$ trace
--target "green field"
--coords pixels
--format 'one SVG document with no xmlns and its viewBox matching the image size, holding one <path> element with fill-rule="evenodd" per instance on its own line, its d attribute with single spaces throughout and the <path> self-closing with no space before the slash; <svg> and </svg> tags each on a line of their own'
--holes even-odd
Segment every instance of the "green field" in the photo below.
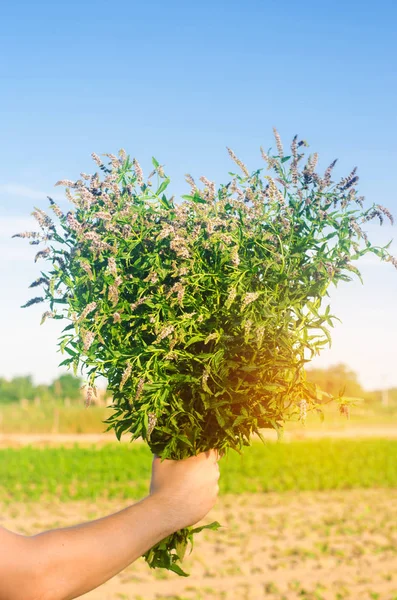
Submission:
<svg viewBox="0 0 397 600">
<path fill-rule="evenodd" d="M 91 406 L 86 409 L 83 402 L 66 406 L 60 402 L 43 403 L 39 406 L 30 403 L 25 406 L 18 403 L 0 404 L 0 434 L 61 433 L 75 434 L 86 433 L 103 433 L 108 425 L 102 422 L 114 412 L 110 407 Z M 333 429 L 333 431 L 360 427 L 389 426 L 397 423 L 397 405 L 393 404 L 387 408 L 379 404 L 373 405 L 361 405 L 351 408 L 350 420 L 340 415 L 336 404 L 324 406 L 324 422 L 322 422 L 318 414 L 310 411 L 304 428 L 300 422 L 290 422 L 285 425 L 285 431 L 312 431 Z"/>
<path fill-rule="evenodd" d="M 220 494 L 250 492 L 278 492 L 294 490 L 337 490 L 359 488 L 388 488 L 397 487 L 397 441 L 383 440 L 325 440 L 284 443 L 269 442 L 266 446 L 256 441 L 240 456 L 232 451 L 221 460 Z M 103 498 L 139 499 L 147 494 L 151 470 L 151 454 L 146 445 L 137 443 L 129 445 L 110 444 L 100 447 L 44 448 L 24 447 L 20 449 L 0 449 L 0 501 L 34 501 L 54 497 L 64 501 Z"/>
<path fill-rule="evenodd" d="M 104 432 L 107 426 L 102 422 L 111 415 L 112 410 L 106 407 L 90 406 L 87 410 L 83 403 L 70 406 L 54 402 L 37 406 L 31 403 L 26 406 L 15 403 L 0 406 L 0 433 L 6 434 L 15 433 L 27 434 L 32 433 L 99 433 Z"/>
</svg>

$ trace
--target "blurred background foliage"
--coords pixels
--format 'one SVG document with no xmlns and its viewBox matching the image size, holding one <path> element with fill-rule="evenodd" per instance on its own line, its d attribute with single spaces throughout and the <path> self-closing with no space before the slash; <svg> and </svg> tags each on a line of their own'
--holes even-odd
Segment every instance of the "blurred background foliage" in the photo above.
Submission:
<svg viewBox="0 0 397 600">
<path fill-rule="evenodd" d="M 110 416 L 112 399 L 105 387 L 97 389 L 97 396 L 87 410 L 84 405 L 85 393 L 82 379 L 66 373 L 61 375 L 49 384 L 34 384 L 31 375 L 16 376 L 11 379 L 0 378 L 0 433 L 100 433 L 105 431 L 106 427 L 103 421 Z M 299 423 L 286 423 L 286 431 L 324 428 L 341 429 L 358 425 L 364 426 L 388 425 L 392 423 L 391 419 L 397 416 L 397 388 L 381 389 L 369 391 L 362 388 L 355 372 L 342 362 L 325 368 L 307 369 L 307 379 L 316 384 L 324 391 L 336 396 L 342 391 L 345 396 L 362 398 L 361 402 L 351 409 L 349 420 L 341 416 L 335 403 L 324 406 L 324 424 L 316 413 L 309 413 L 305 428 Z"/>
<path fill-rule="evenodd" d="M 34 385 L 31 375 L 17 376 L 9 380 L 0 377 L 0 404 L 6 404 L 25 400 L 29 401 L 44 402 L 59 400 L 81 400 L 81 389 L 82 383 L 80 379 L 70 374 L 63 374 L 56 379 L 49 385 L 42 384 Z"/>
</svg>

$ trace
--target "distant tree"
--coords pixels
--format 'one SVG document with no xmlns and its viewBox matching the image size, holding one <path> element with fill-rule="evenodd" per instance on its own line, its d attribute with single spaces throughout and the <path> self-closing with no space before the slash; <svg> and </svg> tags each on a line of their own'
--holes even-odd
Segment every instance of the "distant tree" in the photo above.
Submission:
<svg viewBox="0 0 397 600">
<path fill-rule="evenodd" d="M 365 393 L 365 399 L 368 403 L 375 404 L 383 404 L 384 400 L 385 388 L 387 386 L 382 386 L 382 389 L 374 389 Z M 397 388 L 395 387 L 393 388 L 388 388 L 386 393 L 387 395 L 387 402 L 388 406 L 393 407 L 397 407 Z"/>
<path fill-rule="evenodd" d="M 15 377 L 9 381 L 0 377 L 0 403 L 18 402 L 19 400 L 24 399 L 32 400 L 35 395 L 35 386 L 33 385 L 32 378 L 30 375 L 20 376 Z"/>
<path fill-rule="evenodd" d="M 358 382 L 356 373 L 348 368 L 345 364 L 341 363 L 329 367 L 326 369 L 315 368 L 306 370 L 308 382 L 309 381 L 316 384 L 324 391 L 333 395 L 337 395 L 342 392 L 344 396 L 360 397 L 364 397 L 365 392 L 359 382 Z"/>
<path fill-rule="evenodd" d="M 54 380 L 50 385 L 41 384 L 34 386 L 31 375 L 17 376 L 10 380 L 4 378 L 0 378 L 0 404 L 18 402 L 23 399 L 31 401 L 37 398 L 44 402 L 56 399 L 62 399 L 69 398 L 72 400 L 81 399 L 81 387 L 82 383 L 80 379 L 70 374 L 64 374 Z"/>
<path fill-rule="evenodd" d="M 41 402 L 48 402 L 52 400 L 53 400 L 53 394 L 51 391 L 49 386 L 45 384 L 38 384 L 35 389 L 35 398 L 39 398 Z"/>
<path fill-rule="evenodd" d="M 82 381 L 78 378 L 70 374 L 63 374 L 56 379 L 49 387 L 54 397 L 63 399 L 68 398 L 72 400 L 81 398 L 81 389 Z"/>
<path fill-rule="evenodd" d="M 8 403 L 13 401 L 14 400 L 10 397 L 9 390 L 9 382 L 4 378 L 0 378 L 0 404 L 4 403 L 2 404 Z"/>
</svg>

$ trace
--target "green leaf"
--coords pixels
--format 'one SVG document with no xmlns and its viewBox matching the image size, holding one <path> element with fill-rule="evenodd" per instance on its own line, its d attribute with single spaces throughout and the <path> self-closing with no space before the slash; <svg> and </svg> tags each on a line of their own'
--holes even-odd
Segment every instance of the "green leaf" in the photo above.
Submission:
<svg viewBox="0 0 397 600">
<path fill-rule="evenodd" d="M 255 432 L 258 436 L 264 445 L 267 446 L 268 442 L 267 441 L 263 436 L 259 430 L 258 428 Z"/>
<path fill-rule="evenodd" d="M 75 357 L 79 354 L 75 352 L 66 346 L 65 345 L 64 349 L 67 353 L 73 357 Z"/>
<path fill-rule="evenodd" d="M 222 415 L 217 410 L 215 413 L 215 416 L 219 425 L 222 427 L 224 427 L 226 423 L 226 421 Z"/>
<path fill-rule="evenodd" d="M 160 197 L 160 202 L 164 208 L 169 209 L 171 209 L 173 206 L 173 204 L 168 200 L 164 194 L 163 194 L 161 198 Z"/>
<path fill-rule="evenodd" d="M 240 415 L 235 419 L 233 423 L 233 427 L 236 427 L 242 423 L 247 422 L 247 417 L 243 415 Z"/>
<path fill-rule="evenodd" d="M 183 195 L 182 198 L 188 200 L 198 203 L 206 204 L 206 200 L 202 198 L 199 194 L 195 193 L 194 195 Z"/>
<path fill-rule="evenodd" d="M 270 384 L 263 384 L 261 387 L 261 389 L 268 391 L 277 392 L 283 391 L 285 388 L 285 386 L 280 384 L 274 383 L 273 384 L 269 383 Z"/>
<path fill-rule="evenodd" d="M 66 366 L 70 365 L 73 361 L 73 360 L 71 357 L 70 359 L 66 359 L 63 361 L 58 365 L 59 367 L 62 366 Z"/>
<path fill-rule="evenodd" d="M 161 184 L 157 191 L 156 190 L 156 195 L 158 196 L 164 192 L 167 187 L 168 186 L 170 182 L 170 178 L 166 178 Z"/>
<path fill-rule="evenodd" d="M 319 326 L 318 328 L 322 330 L 324 333 L 326 337 L 329 344 L 330 349 L 332 345 L 332 340 L 330 334 L 327 329 L 323 326 Z"/>
<path fill-rule="evenodd" d="M 200 532 L 205 529 L 214 530 L 216 530 L 223 526 L 217 521 L 215 521 L 211 523 L 210 524 L 198 527 L 191 530 L 189 536 Z"/>
<path fill-rule="evenodd" d="M 168 569 L 174 572 L 180 576 L 189 577 L 189 574 L 183 571 L 179 566 L 174 563 L 170 567 L 169 565 Z"/>
<path fill-rule="evenodd" d="M 193 448 L 193 446 L 191 442 L 186 435 L 177 435 L 176 438 L 183 442 L 187 444 L 188 446 Z"/>
<path fill-rule="evenodd" d="M 179 558 L 179 560 L 183 561 L 186 551 L 188 543 L 187 544 L 187 539 L 182 539 L 184 540 L 177 540 L 175 544 L 175 549 Z"/>
<path fill-rule="evenodd" d="M 184 345 L 185 349 L 186 348 L 195 343 L 199 341 L 203 341 L 204 340 L 204 336 L 202 335 L 197 335 L 190 338 L 190 340 L 186 343 Z"/>
</svg>

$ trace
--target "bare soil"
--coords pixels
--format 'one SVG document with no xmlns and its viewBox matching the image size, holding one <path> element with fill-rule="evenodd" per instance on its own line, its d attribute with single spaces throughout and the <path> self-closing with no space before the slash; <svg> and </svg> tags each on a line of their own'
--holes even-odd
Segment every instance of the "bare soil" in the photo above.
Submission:
<svg viewBox="0 0 397 600">
<path fill-rule="evenodd" d="M 256 600 L 263 598 L 270 600 L 397 600 L 397 490 L 374 489 L 345 491 L 226 495 L 219 498 L 217 504 L 201 524 L 217 520 L 224 526 L 217 531 L 204 531 L 197 535 L 193 552 L 185 558 L 183 566 L 191 577 L 183 578 L 163 570 L 151 570 L 142 558 L 99 588 L 83 596 L 87 600 Z M 70 526 L 110 514 L 126 507 L 125 502 L 114 501 L 20 504 L 0 506 L 0 524 L 14 531 L 29 535 L 48 529 Z"/>
</svg>

